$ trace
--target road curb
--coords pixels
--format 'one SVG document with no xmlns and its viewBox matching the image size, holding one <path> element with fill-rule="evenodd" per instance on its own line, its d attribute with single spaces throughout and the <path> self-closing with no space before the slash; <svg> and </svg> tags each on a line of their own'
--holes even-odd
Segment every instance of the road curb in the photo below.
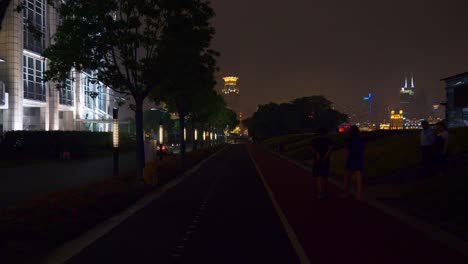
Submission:
<svg viewBox="0 0 468 264">
<path fill-rule="evenodd" d="M 453 249 L 465 256 L 468 257 L 468 242 L 465 241 L 443 230 L 438 227 L 423 221 L 413 216 L 408 215 L 397 209 L 389 206 L 366 194 L 363 202 L 376 209 L 379 210 L 389 216 L 393 217 L 417 230 L 433 240 L 440 242 L 449 248 Z M 298 166 L 311 173 L 313 172 L 312 169 L 304 165 L 297 161 L 293 160 L 286 156 L 263 147 L 267 151 L 280 157 Z M 340 188 L 343 188 L 343 184 L 334 179 L 329 178 L 329 181 Z"/>
<path fill-rule="evenodd" d="M 260 178 L 277 213 L 289 239 L 298 257 L 301 264 L 310 264 L 311 262 L 300 242 L 294 230 L 288 221 L 278 202 L 277 202 L 271 189 L 266 181 L 264 176 L 262 172 L 254 158 L 250 149 L 248 149 L 249 156 Z"/>
<path fill-rule="evenodd" d="M 228 145 L 219 150 L 200 162 L 196 165 L 182 174 L 181 176 L 166 184 L 160 188 L 146 195 L 135 203 L 120 213 L 108 219 L 87 231 L 81 235 L 67 242 L 53 250 L 41 263 L 46 264 L 61 264 L 67 261 L 100 238 L 108 233 L 128 218 L 147 206 L 147 205 L 163 196 L 169 191 L 185 180 L 202 167 L 207 162 L 227 149 Z"/>
</svg>

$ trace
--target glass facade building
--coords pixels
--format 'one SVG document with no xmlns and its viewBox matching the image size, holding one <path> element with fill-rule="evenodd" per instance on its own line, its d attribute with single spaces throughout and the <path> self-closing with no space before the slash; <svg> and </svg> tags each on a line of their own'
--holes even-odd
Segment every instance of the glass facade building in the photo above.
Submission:
<svg viewBox="0 0 468 264">
<path fill-rule="evenodd" d="M 19 130 L 77 130 L 110 131 L 112 127 L 112 117 L 108 110 L 112 108 L 112 91 L 101 83 L 95 81 L 95 75 L 89 71 L 78 72 L 72 71 L 69 77 L 61 83 L 49 82 L 44 82 L 44 74 L 47 70 L 48 60 L 40 55 L 47 47 L 60 22 L 59 16 L 54 8 L 47 4 L 47 0 L 10 0 L 8 5 L 1 5 L 6 10 L 1 10 L 0 49 L 0 82 L 2 83 L 0 109 L 0 131 Z M 21 5 L 25 8 L 21 12 L 17 12 L 16 8 Z"/>
</svg>

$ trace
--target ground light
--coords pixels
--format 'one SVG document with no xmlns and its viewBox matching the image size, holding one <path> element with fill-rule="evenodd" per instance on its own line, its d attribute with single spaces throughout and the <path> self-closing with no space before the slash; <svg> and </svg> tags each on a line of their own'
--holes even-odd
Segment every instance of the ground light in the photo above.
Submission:
<svg viewBox="0 0 468 264">
<path fill-rule="evenodd" d="M 163 126 L 164 125 L 160 124 L 159 129 L 159 143 L 162 144 L 163 144 L 164 139 L 163 132 L 164 134 Z"/>
<path fill-rule="evenodd" d="M 159 157 L 161 161 L 163 158 L 163 152 L 164 148 L 163 150 L 164 135 L 164 131 L 162 123 L 160 123 L 159 130 Z"/>
<path fill-rule="evenodd" d="M 118 115 L 118 108 L 114 108 L 113 111 L 113 172 L 114 176 L 118 176 L 119 174 L 119 134 Z"/>
<path fill-rule="evenodd" d="M 198 139 L 198 133 L 197 129 L 194 129 L 194 137 L 193 146 L 193 150 L 196 150 L 197 149 Z"/>
</svg>

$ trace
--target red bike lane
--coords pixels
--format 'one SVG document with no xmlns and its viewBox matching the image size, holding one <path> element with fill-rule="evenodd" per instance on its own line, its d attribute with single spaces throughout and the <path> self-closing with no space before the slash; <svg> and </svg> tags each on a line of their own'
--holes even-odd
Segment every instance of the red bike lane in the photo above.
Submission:
<svg viewBox="0 0 468 264">
<path fill-rule="evenodd" d="M 341 198 L 339 194 L 342 191 L 332 184 L 329 185 L 329 197 L 323 200 L 316 199 L 315 184 L 314 180 L 309 172 L 289 161 L 258 146 L 248 145 L 249 150 L 263 175 L 274 196 L 301 244 L 311 263 L 325 264 L 332 263 L 370 263 L 374 264 L 415 263 L 448 263 L 453 264 L 468 263 L 468 258 L 438 241 L 433 240 L 419 231 L 368 205 L 350 198 Z"/>
</svg>

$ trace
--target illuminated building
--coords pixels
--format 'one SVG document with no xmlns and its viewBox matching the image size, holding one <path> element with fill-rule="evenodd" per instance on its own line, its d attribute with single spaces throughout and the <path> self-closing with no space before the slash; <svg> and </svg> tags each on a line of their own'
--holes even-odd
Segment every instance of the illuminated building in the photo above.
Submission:
<svg viewBox="0 0 468 264">
<path fill-rule="evenodd" d="M 373 96 L 371 92 L 369 92 L 368 95 L 363 97 L 363 100 L 367 102 L 368 102 L 369 106 L 369 121 L 373 120 L 372 119 L 372 106 Z"/>
<path fill-rule="evenodd" d="M 446 112 L 446 120 L 449 127 L 464 127 L 468 126 L 468 72 L 460 74 L 442 79 L 441 81 L 445 81 L 446 85 L 446 103 L 444 103 Z"/>
<path fill-rule="evenodd" d="M 59 17 L 55 9 L 50 6 L 47 0 L 12 0 L 3 2 L 0 6 L 0 44 L 0 131 L 23 130 L 75 130 L 108 131 L 112 130 L 113 122 L 113 96 L 110 88 L 97 81 L 95 73 L 87 71 L 78 72 L 74 71 L 70 72 L 70 77 L 60 85 L 61 89 L 57 89 L 57 83 L 43 82 L 43 76 L 49 61 L 40 55 L 48 46 L 59 22 Z M 40 31 L 39 37 L 28 30 L 25 21 L 34 21 L 35 28 Z M 20 12 L 15 11 L 18 5 L 24 3 L 24 11 Z"/>
<path fill-rule="evenodd" d="M 390 124 L 388 123 L 381 123 L 379 126 L 380 129 L 383 130 L 389 130 L 390 128 Z"/>
<path fill-rule="evenodd" d="M 222 94 L 228 107 L 235 112 L 237 117 L 240 122 L 240 126 L 236 127 L 232 133 L 242 133 L 243 130 L 242 125 L 242 117 L 243 119 L 242 113 L 240 109 L 240 91 L 237 86 L 237 82 L 239 79 L 239 77 L 233 76 L 225 76 L 227 77 L 223 77 L 224 83 L 224 87 L 222 90 Z"/>
<path fill-rule="evenodd" d="M 407 130 L 414 129 L 422 129 L 421 122 L 424 120 L 414 119 L 405 119 L 404 122 L 404 129 L 409 129 Z"/>
<path fill-rule="evenodd" d="M 393 110 L 391 111 L 390 120 L 390 129 L 393 130 L 403 129 L 404 127 L 404 118 L 403 114 L 404 112 L 405 111 L 401 110 L 397 112 Z"/>
<path fill-rule="evenodd" d="M 415 107 L 415 88 L 413 76 L 412 74 L 411 79 L 411 85 L 412 86 L 408 87 L 408 80 L 406 75 L 405 78 L 405 82 L 404 86 L 400 90 L 400 97 L 399 101 L 400 109 L 402 109 L 407 117 L 412 118 L 415 113 L 414 109 Z"/>
</svg>

